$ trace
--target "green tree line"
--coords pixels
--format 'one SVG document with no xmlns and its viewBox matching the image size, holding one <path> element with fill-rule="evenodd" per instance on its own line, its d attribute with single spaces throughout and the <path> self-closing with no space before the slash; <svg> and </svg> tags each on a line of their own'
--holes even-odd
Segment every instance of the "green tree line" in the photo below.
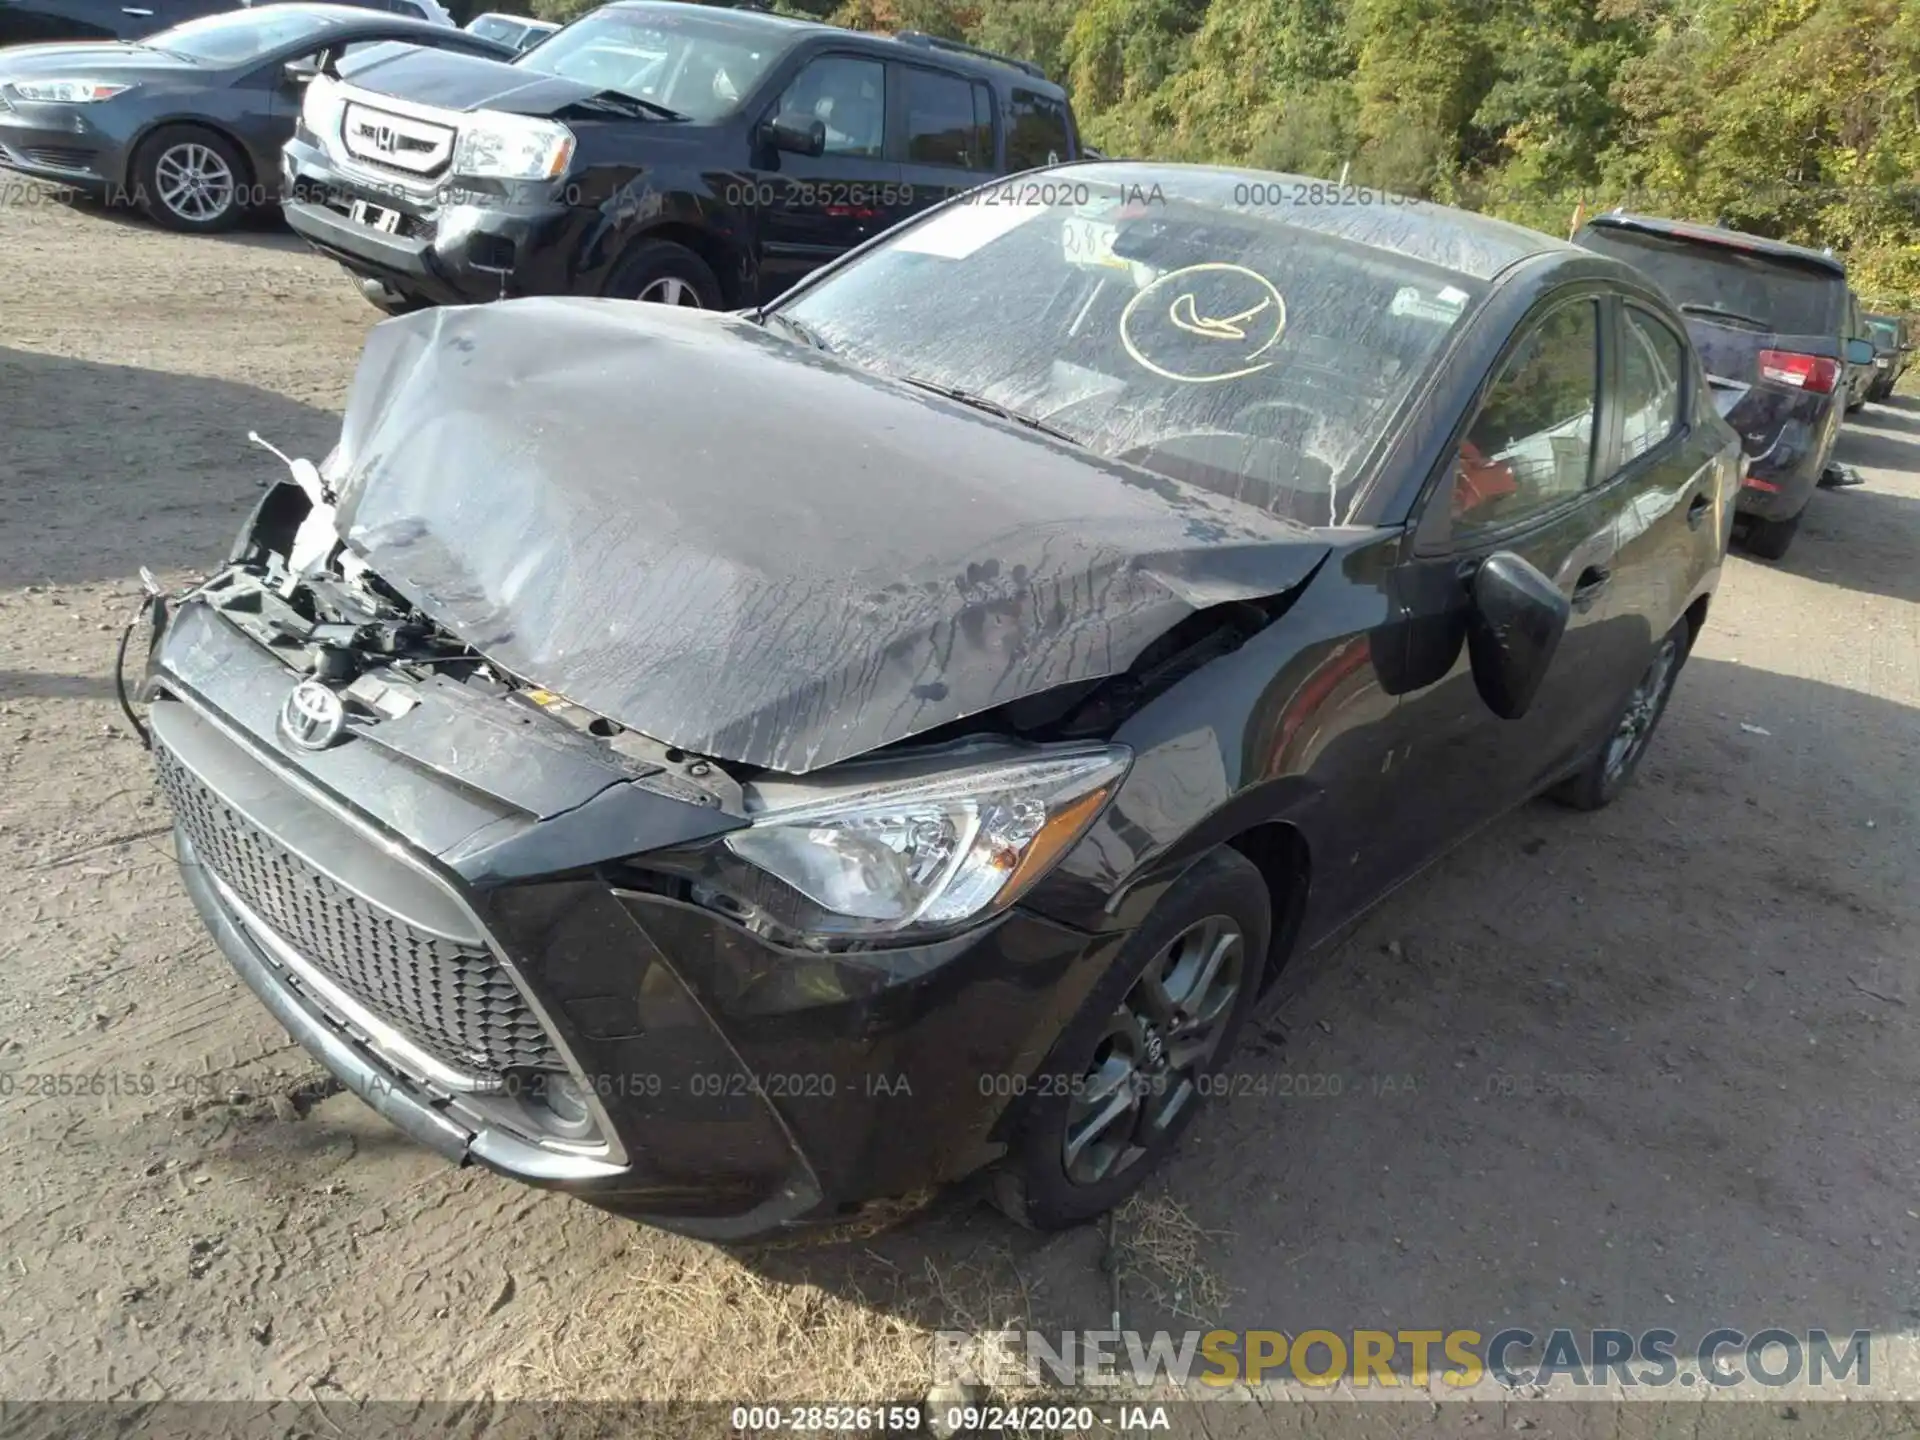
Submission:
<svg viewBox="0 0 1920 1440">
<path fill-rule="evenodd" d="M 785 0 L 781 4 L 861 29 L 921 28 L 1036 61 L 1069 89 L 1085 138 L 1111 155 L 1224 163 L 1351 181 L 1486 211 L 1564 236 L 1576 211 L 1626 207 L 1832 248 L 1844 257 L 1868 306 L 1906 309 L 1920 300 L 1920 0 L 837 0 Z M 541 13 L 578 14 L 591 0 L 532 0 Z"/>
</svg>

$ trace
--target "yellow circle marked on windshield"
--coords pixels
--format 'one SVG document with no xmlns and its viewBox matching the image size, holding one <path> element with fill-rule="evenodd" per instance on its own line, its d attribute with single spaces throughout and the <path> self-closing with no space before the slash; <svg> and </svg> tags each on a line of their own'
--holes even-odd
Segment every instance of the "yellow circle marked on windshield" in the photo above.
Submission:
<svg viewBox="0 0 1920 1440">
<path fill-rule="evenodd" d="M 1285 299 L 1271 281 L 1245 266 L 1224 262 L 1210 262 L 1185 267 L 1160 277 L 1141 289 L 1123 310 L 1119 323 L 1120 339 L 1131 359 L 1160 377 L 1184 383 L 1209 383 L 1252 376 L 1275 362 L 1258 358 L 1278 344 L 1286 325 Z"/>
</svg>

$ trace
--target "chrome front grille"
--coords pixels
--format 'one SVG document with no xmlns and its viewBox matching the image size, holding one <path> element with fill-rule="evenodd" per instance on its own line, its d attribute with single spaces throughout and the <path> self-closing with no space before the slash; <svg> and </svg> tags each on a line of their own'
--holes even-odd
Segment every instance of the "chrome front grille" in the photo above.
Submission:
<svg viewBox="0 0 1920 1440">
<path fill-rule="evenodd" d="M 451 158 L 457 133 L 454 128 L 349 102 L 344 109 L 341 138 L 348 154 L 354 159 L 420 176 L 434 176 L 446 168 Z"/>
<path fill-rule="evenodd" d="M 177 821 L 199 859 L 294 953 L 357 1003 L 446 1068 L 486 1083 L 513 1069 L 564 1070 L 564 1064 L 516 985 L 491 953 L 426 932 L 336 882 L 251 821 L 201 781 L 163 745 L 155 745 L 157 769 Z"/>
</svg>

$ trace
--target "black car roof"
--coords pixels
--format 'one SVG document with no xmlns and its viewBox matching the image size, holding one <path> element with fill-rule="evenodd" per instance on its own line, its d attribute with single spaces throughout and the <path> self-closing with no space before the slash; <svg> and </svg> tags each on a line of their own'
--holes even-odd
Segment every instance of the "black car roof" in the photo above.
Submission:
<svg viewBox="0 0 1920 1440">
<path fill-rule="evenodd" d="M 1064 100 L 1065 89 L 1043 75 L 1030 73 L 1011 60 L 974 47 L 914 39 L 917 31 L 895 35 L 861 31 L 809 19 L 787 16 L 747 6 L 728 7 L 669 0 L 614 0 L 602 9 L 698 12 L 704 19 L 722 20 L 767 32 L 785 31 L 795 36 L 814 35 L 852 39 L 924 61 L 934 60 L 975 75 L 1006 78 L 1017 75 L 1022 86 Z"/>
<path fill-rule="evenodd" d="M 1846 275 L 1845 263 L 1829 253 L 1804 246 L 1753 235 L 1723 227 L 1622 212 L 1612 212 L 1591 217 L 1586 227 L 1633 230 L 1674 239 L 1696 241 L 1754 254 L 1795 262 L 1826 270 L 1839 277 Z"/>
<path fill-rule="evenodd" d="M 1235 210 L 1268 213 L 1275 221 L 1395 253 L 1476 280 L 1489 281 L 1511 267 L 1536 255 L 1555 253 L 1591 258 L 1591 254 L 1555 237 L 1469 211 L 1316 178 L 1218 166 L 1103 160 L 1071 165 L 1071 174 L 1117 185 L 1126 193 L 1150 195 L 1156 185 L 1166 195 Z"/>
</svg>

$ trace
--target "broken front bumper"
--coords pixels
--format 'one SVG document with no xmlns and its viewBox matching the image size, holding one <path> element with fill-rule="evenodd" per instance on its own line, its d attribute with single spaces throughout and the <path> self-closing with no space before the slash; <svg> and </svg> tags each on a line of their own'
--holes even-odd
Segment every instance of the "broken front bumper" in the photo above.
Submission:
<svg viewBox="0 0 1920 1440">
<path fill-rule="evenodd" d="M 631 868 L 558 863 L 599 798 L 542 822 L 475 787 L 484 747 L 456 743 L 433 764 L 405 754 L 409 724 L 389 721 L 322 753 L 298 751 L 277 735 L 271 718 L 292 677 L 284 665 L 192 599 L 172 617 L 148 670 L 149 722 L 188 891 L 223 953 L 283 1026 L 355 1094 L 434 1151 L 704 1238 L 741 1239 L 959 1178 L 997 1154 L 1009 1104 L 1124 936 L 1096 937 L 1019 912 L 957 939 L 895 951 L 839 955 L 783 950 L 728 918 L 635 883 Z M 474 840 L 475 824 L 555 859 L 551 867 L 509 867 Z M 588 1116 L 562 1134 L 546 1091 L 514 1083 L 524 1075 L 558 1077 Z M 424 736 L 451 728 L 430 695 L 412 715 Z M 495 751 L 499 764 L 534 769 L 533 748 Z M 457 750 L 466 775 L 448 772 Z"/>
</svg>

